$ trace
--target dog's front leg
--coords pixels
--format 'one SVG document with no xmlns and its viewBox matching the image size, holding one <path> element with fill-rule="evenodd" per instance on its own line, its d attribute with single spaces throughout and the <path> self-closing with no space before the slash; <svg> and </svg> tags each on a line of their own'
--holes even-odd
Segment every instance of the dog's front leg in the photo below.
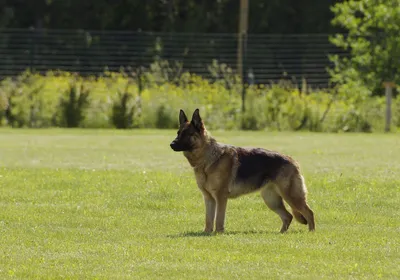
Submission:
<svg viewBox="0 0 400 280">
<path fill-rule="evenodd" d="M 206 193 L 203 192 L 206 213 L 205 218 L 205 227 L 204 232 L 209 233 L 213 232 L 215 215 L 216 206 L 216 202 L 215 200 L 210 194 Z"/>
<path fill-rule="evenodd" d="M 220 232 L 220 233 L 224 232 L 225 217 L 227 204 L 228 197 L 225 193 L 221 193 L 216 195 L 216 232 Z"/>
</svg>

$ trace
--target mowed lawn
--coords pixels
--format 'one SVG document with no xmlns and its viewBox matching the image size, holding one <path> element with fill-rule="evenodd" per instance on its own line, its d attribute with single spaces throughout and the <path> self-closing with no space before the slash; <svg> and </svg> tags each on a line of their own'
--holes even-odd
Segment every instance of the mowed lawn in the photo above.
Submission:
<svg viewBox="0 0 400 280">
<path fill-rule="evenodd" d="M 0 278 L 37 279 L 312 279 L 400 279 L 400 134 L 333 134 L 242 132 L 212 132 L 219 141 L 237 145 L 264 147 L 286 153 L 298 160 L 304 173 L 309 192 L 309 203 L 316 215 L 316 232 L 309 233 L 306 226 L 294 222 L 286 234 L 278 234 L 281 224 L 279 217 L 267 208 L 257 192 L 228 202 L 226 233 L 219 235 L 203 235 L 204 209 L 202 197 L 197 187 L 191 170 L 183 155 L 172 151 L 168 146 L 176 134 L 176 130 L 134 130 L 128 131 L 106 130 L 21 130 L 1 129 L 0 135 Z"/>
</svg>

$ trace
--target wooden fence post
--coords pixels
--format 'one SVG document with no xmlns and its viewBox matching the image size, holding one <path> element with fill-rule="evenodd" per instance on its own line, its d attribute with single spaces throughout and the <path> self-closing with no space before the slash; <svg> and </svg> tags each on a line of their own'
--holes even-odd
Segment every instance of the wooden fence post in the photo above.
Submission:
<svg viewBox="0 0 400 280">
<path fill-rule="evenodd" d="M 246 90 L 245 86 L 246 78 L 246 63 L 247 33 L 248 25 L 249 7 L 248 9 L 249 4 L 249 0 L 240 0 L 239 28 L 238 33 L 238 48 L 237 67 L 238 73 L 241 79 L 242 83 L 242 117 L 245 110 L 245 100 Z"/>
<path fill-rule="evenodd" d="M 391 128 L 392 108 L 392 90 L 395 86 L 395 83 L 391 82 L 384 82 L 383 85 L 385 88 L 386 103 L 385 126 L 385 132 L 390 132 Z"/>
</svg>

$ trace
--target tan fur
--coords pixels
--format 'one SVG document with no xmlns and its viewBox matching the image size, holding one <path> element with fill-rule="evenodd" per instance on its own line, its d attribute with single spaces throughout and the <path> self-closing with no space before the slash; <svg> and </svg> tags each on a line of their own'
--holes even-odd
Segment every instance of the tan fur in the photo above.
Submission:
<svg viewBox="0 0 400 280">
<path fill-rule="evenodd" d="M 237 170 L 239 165 L 237 148 L 233 146 L 223 145 L 219 144 L 207 131 L 202 123 L 202 125 L 199 133 L 193 133 L 189 140 L 193 147 L 190 151 L 184 151 L 184 155 L 188 160 L 194 171 L 197 184 L 204 197 L 205 209 L 205 224 L 204 231 L 208 233 L 213 232 L 215 222 L 215 228 L 216 232 L 223 232 L 224 230 L 226 208 L 228 199 L 237 197 L 255 191 L 244 183 L 235 181 Z M 288 157 L 286 157 L 290 163 L 284 165 L 278 169 L 275 179 L 262 186 L 259 190 L 264 201 L 269 208 L 280 216 L 282 221 L 281 234 L 288 229 L 293 217 L 287 210 L 283 201 L 286 201 L 293 211 L 293 215 L 300 223 L 308 225 L 310 231 L 315 230 L 314 214 L 306 202 L 307 190 L 304 183 L 304 179 L 296 162 Z M 181 123 L 181 130 L 192 129 L 190 122 Z"/>
</svg>

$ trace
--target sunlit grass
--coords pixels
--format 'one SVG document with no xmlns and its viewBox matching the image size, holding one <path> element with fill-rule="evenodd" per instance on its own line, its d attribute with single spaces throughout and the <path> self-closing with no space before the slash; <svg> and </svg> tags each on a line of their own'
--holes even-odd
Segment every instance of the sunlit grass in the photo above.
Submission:
<svg viewBox="0 0 400 280">
<path fill-rule="evenodd" d="M 205 235 L 201 233 L 204 219 L 203 201 L 195 183 L 192 172 L 183 156 L 170 150 L 169 143 L 175 135 L 175 131 L 165 130 L 128 131 L 74 130 L 6 130 L 0 132 L 0 277 L 33 278 L 164 279 L 300 279 L 395 279 L 400 277 L 399 261 L 400 227 L 400 153 L 398 135 L 282 133 L 242 132 L 215 132 L 216 139 L 232 144 L 270 148 L 289 154 L 300 162 L 309 190 L 309 202 L 316 215 L 316 232 L 308 233 L 307 227 L 294 222 L 286 235 L 278 234 L 281 219 L 266 207 L 257 193 L 228 202 L 226 233 L 221 235 Z"/>
</svg>

